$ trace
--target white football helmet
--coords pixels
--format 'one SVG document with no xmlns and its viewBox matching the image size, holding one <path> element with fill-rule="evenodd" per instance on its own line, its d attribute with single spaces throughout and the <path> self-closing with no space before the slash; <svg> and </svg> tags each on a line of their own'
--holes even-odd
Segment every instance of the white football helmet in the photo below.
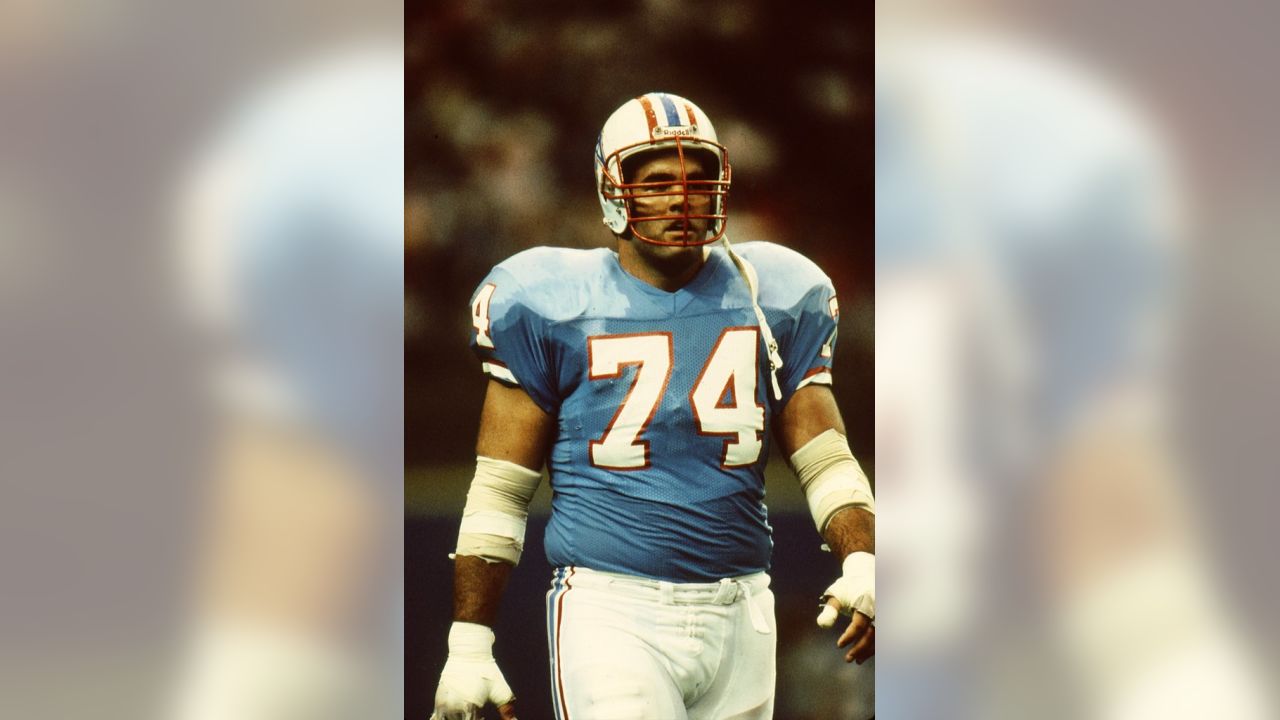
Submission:
<svg viewBox="0 0 1280 720">
<path fill-rule="evenodd" d="M 724 236 L 726 221 L 726 204 L 731 172 L 726 150 L 717 140 L 715 130 L 706 114 L 689 100 L 669 93 L 649 93 L 628 101 L 614 112 L 604 124 L 595 149 L 595 170 L 598 196 L 603 212 L 605 225 L 616 234 L 622 235 L 629 229 L 634 236 L 646 242 L 662 245 L 692 246 L 709 244 Z M 624 176 L 623 163 L 630 157 L 651 151 L 676 150 L 681 166 L 681 178 L 675 182 L 637 183 Z M 688 240 L 670 241 L 648 237 L 637 231 L 635 224 L 638 220 L 685 220 L 710 219 L 710 230 L 701 237 Z M 682 210 L 676 214 L 632 218 L 629 200 L 642 193 L 652 198 L 655 186 L 678 188 L 677 192 L 666 194 L 683 196 Z M 713 158 L 714 176 L 708 179 L 688 179 L 684 169 L 684 159 L 689 152 L 708 153 Z M 702 196 L 711 198 L 710 214 L 690 214 L 689 196 Z"/>
</svg>

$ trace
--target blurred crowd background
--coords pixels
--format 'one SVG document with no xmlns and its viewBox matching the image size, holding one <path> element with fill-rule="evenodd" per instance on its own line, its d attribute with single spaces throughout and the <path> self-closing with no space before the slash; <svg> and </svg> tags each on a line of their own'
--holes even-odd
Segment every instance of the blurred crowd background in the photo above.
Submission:
<svg viewBox="0 0 1280 720">
<path fill-rule="evenodd" d="M 715 0 L 696 4 L 654 0 L 607 3 L 436 2 L 406 7 L 405 275 L 406 631 L 407 710 L 427 714 L 444 656 L 450 609 L 451 551 L 470 474 L 485 379 L 467 346 L 470 295 L 492 266 L 525 248 L 543 245 L 581 248 L 614 247 L 617 241 L 603 225 L 594 189 L 592 154 L 600 127 L 617 106 L 645 92 L 666 91 L 690 98 L 709 114 L 734 168 L 727 232 L 732 241 L 767 240 L 794 248 L 816 262 L 831 276 L 840 299 L 841 316 L 834 389 L 845 416 L 852 448 L 869 474 L 874 474 L 873 397 L 873 7 L 814 1 L 784 4 Z M 769 502 L 777 549 L 774 589 L 778 596 L 785 689 L 779 718 L 870 716 L 873 679 L 870 667 L 847 673 L 831 636 L 829 643 L 814 644 L 813 599 L 834 577 L 837 565 L 822 553 L 804 502 L 784 464 L 770 469 Z M 543 486 L 534 510 L 526 553 L 506 593 L 497 650 L 500 663 L 521 699 L 521 718 L 551 718 L 542 601 L 552 575 L 540 548 L 549 492 Z M 824 693 L 834 683 L 848 692 Z"/>
</svg>

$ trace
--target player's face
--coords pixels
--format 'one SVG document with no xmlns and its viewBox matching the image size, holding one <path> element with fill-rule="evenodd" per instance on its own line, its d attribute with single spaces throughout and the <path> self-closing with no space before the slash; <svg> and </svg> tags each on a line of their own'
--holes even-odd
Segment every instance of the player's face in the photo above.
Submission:
<svg viewBox="0 0 1280 720">
<path fill-rule="evenodd" d="M 712 170 L 705 159 L 698 154 L 686 152 L 682 159 L 675 149 L 646 155 L 626 182 L 658 184 L 637 190 L 631 209 L 633 219 L 663 216 L 667 218 L 635 222 L 635 229 L 638 234 L 663 242 L 679 243 L 702 240 L 710 226 L 710 219 L 687 217 L 691 215 L 709 215 L 712 211 L 712 198 L 705 194 L 686 194 L 686 181 L 710 180 Z"/>
</svg>

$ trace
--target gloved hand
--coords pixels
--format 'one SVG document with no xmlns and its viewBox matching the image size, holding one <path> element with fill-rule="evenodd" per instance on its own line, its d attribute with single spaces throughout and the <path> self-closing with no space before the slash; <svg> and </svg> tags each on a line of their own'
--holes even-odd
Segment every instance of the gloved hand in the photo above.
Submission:
<svg viewBox="0 0 1280 720">
<path fill-rule="evenodd" d="M 442 671 L 435 698 L 435 708 L 430 720 L 478 720 L 485 704 L 490 702 L 497 706 L 503 720 L 516 720 L 514 708 L 514 694 L 501 673 L 492 654 L 492 648 L 495 638 L 493 631 L 488 627 L 474 623 L 454 622 L 449 634 L 449 656 Z"/>
<path fill-rule="evenodd" d="M 875 589 L 875 556 L 865 552 L 855 552 L 847 556 L 842 563 L 843 574 L 825 592 L 821 599 L 823 605 L 817 620 L 819 626 L 825 628 L 833 627 L 839 615 L 852 616 L 853 620 L 837 642 L 838 647 L 854 644 L 846 655 L 846 661 L 858 660 L 859 664 L 874 654 Z"/>
</svg>

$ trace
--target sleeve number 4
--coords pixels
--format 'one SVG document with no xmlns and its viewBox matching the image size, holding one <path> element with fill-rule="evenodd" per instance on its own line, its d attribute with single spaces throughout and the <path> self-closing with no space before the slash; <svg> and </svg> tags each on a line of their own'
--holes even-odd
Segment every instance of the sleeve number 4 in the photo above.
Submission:
<svg viewBox="0 0 1280 720">
<path fill-rule="evenodd" d="M 591 462 L 596 466 L 621 470 L 640 469 L 650 467 L 650 443 L 642 437 L 666 391 L 673 365 L 672 337 L 667 333 L 592 337 L 588 339 L 589 377 L 594 380 L 620 377 L 625 366 L 638 366 L 630 389 L 601 437 L 590 444 Z M 725 328 L 688 396 L 699 435 L 726 436 L 721 463 L 725 467 L 741 467 L 757 462 L 763 447 L 764 406 L 756 400 L 758 369 L 758 330 L 753 327 Z"/>
<path fill-rule="evenodd" d="M 489 310 L 491 301 L 497 285 L 489 282 L 479 290 L 471 306 L 473 326 L 476 333 L 475 343 L 480 347 L 494 348 L 493 341 L 489 333 L 490 327 Z"/>
</svg>

